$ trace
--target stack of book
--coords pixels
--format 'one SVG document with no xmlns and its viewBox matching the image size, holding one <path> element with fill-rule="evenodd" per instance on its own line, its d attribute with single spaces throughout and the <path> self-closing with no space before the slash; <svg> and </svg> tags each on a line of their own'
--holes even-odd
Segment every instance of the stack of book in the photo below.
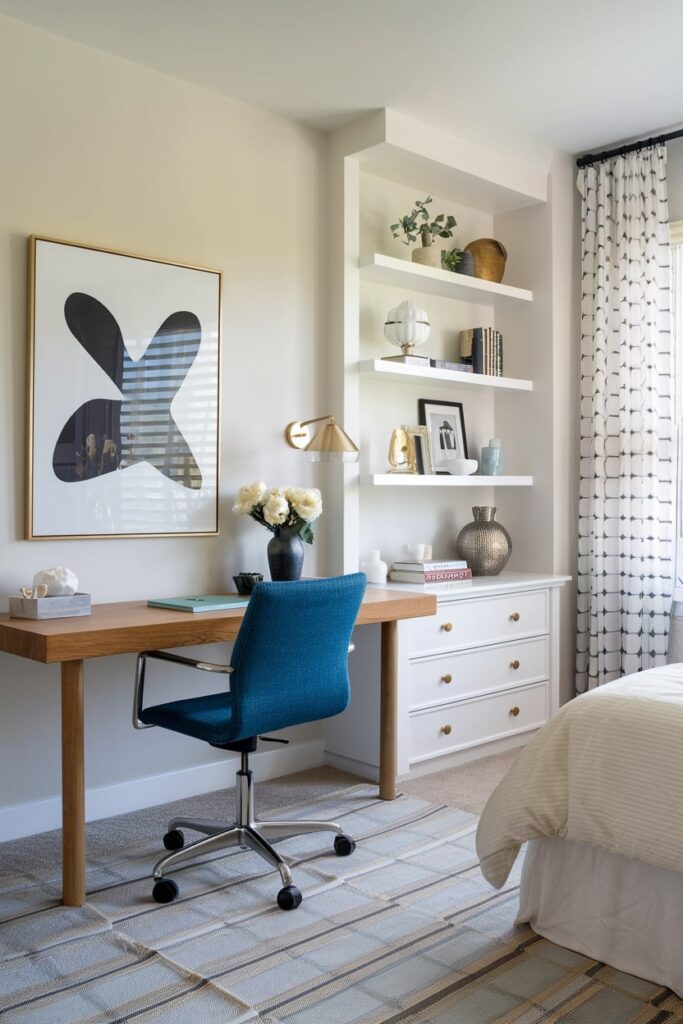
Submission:
<svg viewBox="0 0 683 1024">
<path fill-rule="evenodd" d="M 460 344 L 461 360 L 471 363 L 473 372 L 488 375 L 503 376 L 503 335 L 493 327 L 478 327 L 460 332 Z"/>
<path fill-rule="evenodd" d="M 450 585 L 470 581 L 473 576 L 465 561 L 406 561 L 394 563 L 389 574 L 390 581 L 424 586 L 443 585 Z"/>
<path fill-rule="evenodd" d="M 462 362 L 456 362 L 440 359 L 430 358 L 429 363 L 432 368 L 450 370 L 462 372 L 474 372 L 471 363 Z"/>
</svg>

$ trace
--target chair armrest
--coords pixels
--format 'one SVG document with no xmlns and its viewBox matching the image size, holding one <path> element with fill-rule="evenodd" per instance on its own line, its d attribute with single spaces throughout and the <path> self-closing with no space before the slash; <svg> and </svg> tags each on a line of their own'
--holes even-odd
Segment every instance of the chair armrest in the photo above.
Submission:
<svg viewBox="0 0 683 1024">
<path fill-rule="evenodd" d="M 141 714 L 143 709 L 146 662 L 148 658 L 184 665 L 191 668 L 218 674 L 229 674 L 233 672 L 233 666 L 218 664 L 168 653 L 164 651 L 147 651 L 138 655 L 136 662 L 132 723 L 134 728 L 139 730 L 152 727 L 141 720 Z"/>
<path fill-rule="evenodd" d="M 232 666 L 207 662 L 203 660 L 194 659 L 169 653 L 164 651 L 147 651 L 138 655 L 138 661 L 149 658 L 177 663 L 201 670 L 226 674 L 234 672 Z"/>
</svg>

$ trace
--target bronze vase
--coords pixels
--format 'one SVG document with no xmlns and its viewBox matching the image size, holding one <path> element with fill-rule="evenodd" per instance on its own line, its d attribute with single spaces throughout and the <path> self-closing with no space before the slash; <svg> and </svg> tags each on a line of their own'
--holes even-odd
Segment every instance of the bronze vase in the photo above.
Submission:
<svg viewBox="0 0 683 1024">
<path fill-rule="evenodd" d="M 474 576 L 495 576 L 502 572 L 510 557 L 512 549 L 512 543 L 508 531 L 499 523 L 495 521 L 496 506 L 473 506 L 472 511 L 474 521 L 466 525 L 460 532 L 456 541 L 456 552 L 459 558 L 466 561 Z"/>
</svg>

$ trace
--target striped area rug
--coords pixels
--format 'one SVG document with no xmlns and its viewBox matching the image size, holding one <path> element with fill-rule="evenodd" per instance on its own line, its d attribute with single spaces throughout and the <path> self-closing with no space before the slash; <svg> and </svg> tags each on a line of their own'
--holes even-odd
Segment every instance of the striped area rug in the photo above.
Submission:
<svg viewBox="0 0 683 1024">
<path fill-rule="evenodd" d="M 0 1015 L 3 1024 L 99 1024 L 114 1022 L 186 1024 L 530 1024 L 683 1024 L 683 1001 L 658 986 L 618 972 L 539 938 L 527 927 L 515 927 L 517 876 L 499 894 L 492 891 L 479 874 L 474 851 L 475 816 L 406 796 L 390 803 L 377 801 L 375 788 L 359 786 L 287 812 L 290 816 L 336 818 L 359 843 L 350 858 L 335 858 L 329 838 L 314 835 L 287 840 L 279 846 L 293 862 L 295 880 L 305 896 L 301 908 L 285 914 L 274 905 L 279 878 L 251 853 L 236 851 L 175 871 L 181 898 L 166 907 L 151 902 L 150 869 L 161 851 L 158 839 L 89 867 L 87 904 L 82 910 L 58 906 L 58 877 L 5 876 L 0 887 Z"/>
</svg>

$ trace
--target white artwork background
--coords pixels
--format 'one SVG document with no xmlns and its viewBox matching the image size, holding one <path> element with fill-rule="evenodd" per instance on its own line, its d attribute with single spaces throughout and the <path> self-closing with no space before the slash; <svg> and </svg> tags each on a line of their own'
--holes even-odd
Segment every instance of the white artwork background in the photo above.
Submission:
<svg viewBox="0 0 683 1024">
<path fill-rule="evenodd" d="M 219 274 L 46 241 L 36 240 L 33 447 L 33 536 L 210 532 L 216 530 L 218 408 Z M 171 404 L 171 412 L 202 472 L 202 487 L 196 491 L 173 481 L 145 462 L 89 480 L 64 483 L 54 473 L 52 461 L 55 444 L 65 424 L 80 405 L 92 399 L 121 399 L 118 388 L 70 332 L 64 314 L 64 302 L 73 291 L 86 293 L 105 305 L 117 321 L 130 357 L 138 361 L 164 320 L 175 311 L 189 310 L 198 317 L 201 327 L 201 341 L 197 357 Z"/>
</svg>

